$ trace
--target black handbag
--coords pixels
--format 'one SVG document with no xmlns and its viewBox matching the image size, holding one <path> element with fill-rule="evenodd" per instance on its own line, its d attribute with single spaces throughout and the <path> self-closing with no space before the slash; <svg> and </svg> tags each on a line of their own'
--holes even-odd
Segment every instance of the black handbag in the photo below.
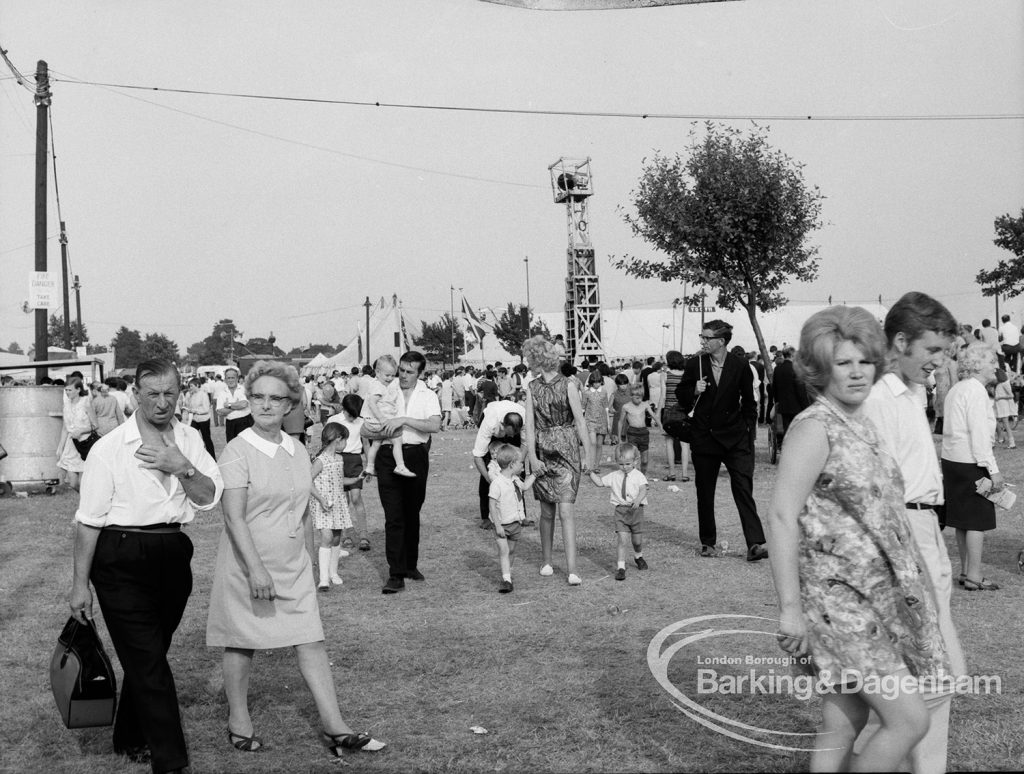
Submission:
<svg viewBox="0 0 1024 774">
<path fill-rule="evenodd" d="M 81 440 L 72 438 L 73 443 L 83 461 L 87 458 L 88 454 L 95 442 L 99 440 L 100 436 L 94 429 L 87 438 Z"/>
<path fill-rule="evenodd" d="M 60 634 L 51 660 L 50 671 L 51 690 L 66 728 L 105 726 L 113 725 L 116 706 L 116 678 L 111 664 L 92 621 L 84 624 L 71 616 Z"/>
<path fill-rule="evenodd" d="M 701 396 L 698 395 L 689 413 L 685 412 L 677 401 L 671 406 L 667 406 L 662 409 L 662 426 L 665 433 L 683 443 L 691 444 L 693 436 L 693 416 L 694 410 Z M 698 366 L 700 377 L 703 380 L 701 362 L 698 354 Z"/>
</svg>

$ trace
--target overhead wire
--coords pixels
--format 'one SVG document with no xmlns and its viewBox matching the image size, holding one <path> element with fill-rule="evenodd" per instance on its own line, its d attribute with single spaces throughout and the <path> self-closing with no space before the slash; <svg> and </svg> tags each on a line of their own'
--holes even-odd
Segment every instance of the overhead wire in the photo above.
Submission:
<svg viewBox="0 0 1024 774">
<path fill-rule="evenodd" d="M 239 99 L 399 109 L 514 115 L 681 120 L 827 121 L 950 121 L 973 120 L 1024 120 L 1024 113 L 934 114 L 911 114 L 903 115 L 881 114 L 737 114 L 715 113 L 669 113 L 626 111 L 598 111 L 588 110 L 511 108 L 373 101 L 332 98 L 319 98 L 239 92 L 231 92 L 93 81 L 74 79 L 65 82 L 81 85 L 204 96 L 215 96 Z"/>
</svg>

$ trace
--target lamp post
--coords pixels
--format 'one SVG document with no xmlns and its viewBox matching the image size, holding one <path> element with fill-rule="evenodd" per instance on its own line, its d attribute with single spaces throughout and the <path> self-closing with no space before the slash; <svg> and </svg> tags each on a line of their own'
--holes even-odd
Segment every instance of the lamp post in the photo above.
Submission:
<svg viewBox="0 0 1024 774">
<path fill-rule="evenodd" d="M 664 357 L 665 349 L 665 337 L 667 333 L 669 328 L 669 324 L 663 323 L 661 327 L 663 329 L 661 345 L 660 355 Z"/>
<path fill-rule="evenodd" d="M 452 369 L 454 373 L 456 360 L 455 341 L 454 301 L 454 287 L 450 285 L 450 329 L 451 343 Z"/>
<path fill-rule="evenodd" d="M 672 347 L 681 349 L 681 345 L 676 337 L 676 310 L 681 302 L 681 298 L 674 298 L 672 306 Z"/>
</svg>

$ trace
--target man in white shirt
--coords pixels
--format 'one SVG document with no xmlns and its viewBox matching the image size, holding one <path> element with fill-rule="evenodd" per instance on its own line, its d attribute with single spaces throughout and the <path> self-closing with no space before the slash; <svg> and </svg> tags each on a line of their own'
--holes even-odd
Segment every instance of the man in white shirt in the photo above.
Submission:
<svg viewBox="0 0 1024 774">
<path fill-rule="evenodd" d="M 389 578 L 382 590 L 383 594 L 395 594 L 404 588 L 406 578 L 416 581 L 426 580 L 418 568 L 418 555 L 420 524 L 420 510 L 425 499 L 429 470 L 429 450 L 430 434 L 440 431 L 441 410 L 437 395 L 419 379 L 427 363 L 421 352 L 409 351 L 401 356 L 398 366 L 397 416 L 384 422 L 384 429 L 389 435 L 402 429 L 402 450 L 406 466 L 415 473 L 415 478 L 395 474 L 396 465 L 391 443 L 382 444 L 377 456 L 375 467 L 385 524 L 385 551 L 389 569 Z"/>
<path fill-rule="evenodd" d="M 139 409 L 125 422 L 95 442 L 86 461 L 76 522 L 73 582 L 69 602 L 73 617 L 83 622 L 94 617 L 90 579 L 125 675 L 113 731 L 114 751 L 138 762 L 150 759 L 154 771 L 180 771 L 189 764 L 173 677 L 166 655 L 192 589 L 191 559 L 194 546 L 180 528 L 194 519 L 195 510 L 212 510 L 224 488 L 217 464 L 206 451 L 198 431 L 174 419 L 180 387 L 179 376 L 172 362 L 156 360 L 139 364 L 134 387 Z"/>
<path fill-rule="evenodd" d="M 484 410 L 472 453 L 475 466 L 480 475 L 478 493 L 480 503 L 481 529 L 488 529 L 493 527 L 490 517 L 489 491 L 490 477 L 487 469 L 491 459 L 490 447 L 493 442 L 498 441 L 520 448 L 522 428 L 525 421 L 525 409 L 521 404 L 510 400 L 499 400 L 488 405 Z"/>
<path fill-rule="evenodd" d="M 225 419 L 225 443 L 229 442 L 241 432 L 253 424 L 253 420 L 244 388 L 239 384 L 239 371 L 233 367 L 224 371 L 224 391 L 218 396 L 217 413 Z"/>
<path fill-rule="evenodd" d="M 992 327 L 990 319 L 982 319 L 982 324 L 979 330 L 980 340 L 987 344 L 997 355 L 1001 357 L 1002 351 L 999 342 L 999 335 L 996 329 Z"/>
<path fill-rule="evenodd" d="M 999 338 L 1002 342 L 1001 347 L 1001 351 L 1004 356 L 1007 367 L 1014 371 L 1018 370 L 1018 358 L 1020 351 L 1021 332 L 1019 327 L 1012 322 L 1009 315 L 1005 314 L 1001 318 L 1002 323 L 999 328 Z"/>
<path fill-rule="evenodd" d="M 910 292 L 897 301 L 887 314 L 884 327 L 894 368 L 875 384 L 864 405 L 864 412 L 873 423 L 883 447 L 896 461 L 903 477 L 907 519 L 930 581 L 941 634 L 944 640 L 953 675 L 966 674 L 966 668 L 958 636 L 950 614 L 952 572 L 937 512 L 944 500 L 941 473 L 925 411 L 926 402 L 925 385 L 932 371 L 943 363 L 945 351 L 957 333 L 956 320 L 941 303 L 922 293 Z M 928 734 L 911 751 L 909 762 L 914 774 L 943 774 L 946 770 L 949 716 L 951 696 L 948 692 L 921 692 L 931 715 Z M 867 739 L 879 726 L 873 712 L 869 723 L 858 739 Z"/>
</svg>

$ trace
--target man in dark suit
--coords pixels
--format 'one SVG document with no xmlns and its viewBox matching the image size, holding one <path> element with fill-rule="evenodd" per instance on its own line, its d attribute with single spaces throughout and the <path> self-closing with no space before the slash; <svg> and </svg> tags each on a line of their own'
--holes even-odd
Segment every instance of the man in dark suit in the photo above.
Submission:
<svg viewBox="0 0 1024 774">
<path fill-rule="evenodd" d="M 718 473 L 723 462 L 729 472 L 733 497 L 738 510 L 747 547 L 747 561 L 758 561 L 768 556 L 763 529 L 752 494 L 754 462 L 752 436 L 757 420 L 757 409 L 753 393 L 753 373 L 747 361 L 729 353 L 727 347 L 732 335 L 732 326 L 720 320 L 712 320 L 705 324 L 701 334 L 702 353 L 688 361 L 676 392 L 679 403 L 688 410 L 693 408 L 693 432 L 691 447 L 697 497 L 701 556 L 714 556 L 717 533 L 714 510 L 714 500 Z"/>
<path fill-rule="evenodd" d="M 806 390 L 802 382 L 797 378 L 792 360 L 795 353 L 794 347 L 786 347 L 782 350 L 783 356 L 783 362 L 776 367 L 773 374 L 773 381 L 775 405 L 776 412 L 781 416 L 783 424 L 783 434 L 787 431 L 794 417 L 806 408 L 810 403 Z"/>
</svg>

